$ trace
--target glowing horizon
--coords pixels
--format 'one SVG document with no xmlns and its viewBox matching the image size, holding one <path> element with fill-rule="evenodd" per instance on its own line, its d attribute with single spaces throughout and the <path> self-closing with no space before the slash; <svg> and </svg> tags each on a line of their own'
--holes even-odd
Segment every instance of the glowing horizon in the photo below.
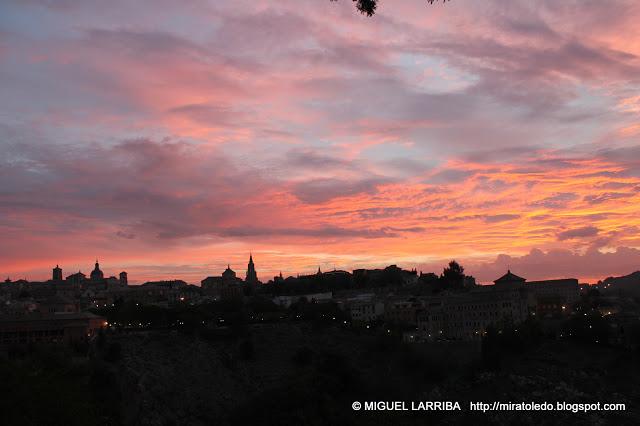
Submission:
<svg viewBox="0 0 640 426">
<path fill-rule="evenodd" d="M 96 256 L 108 276 L 126 269 L 132 282 L 179 278 L 195 284 L 208 275 L 219 275 L 228 263 L 242 277 L 251 250 L 260 279 L 331 269 L 379 268 L 392 264 L 438 274 L 449 260 L 456 259 L 482 283 L 498 278 L 508 267 L 528 280 L 569 277 L 591 282 L 640 270 L 640 27 L 640 3 L 631 1 L 576 3 L 504 1 L 473 3 L 454 0 L 435 7 L 416 0 L 384 1 L 373 18 L 361 16 L 350 1 L 269 1 L 118 2 L 31 1 L 0 4 L 0 230 L 0 274 L 14 278 L 47 279 L 56 263 L 68 274 L 89 271 Z"/>
</svg>

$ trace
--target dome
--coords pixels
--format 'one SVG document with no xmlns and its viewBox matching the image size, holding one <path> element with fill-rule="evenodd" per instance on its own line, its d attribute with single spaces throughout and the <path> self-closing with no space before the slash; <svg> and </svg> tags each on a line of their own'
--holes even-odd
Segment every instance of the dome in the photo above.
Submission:
<svg viewBox="0 0 640 426">
<path fill-rule="evenodd" d="M 92 280 L 100 280 L 104 278 L 104 274 L 103 273 L 100 269 L 99 264 L 97 259 L 95 265 L 95 266 L 93 271 L 91 272 L 90 276 Z"/>
<path fill-rule="evenodd" d="M 230 267 L 230 265 L 228 265 L 228 266 L 222 274 L 222 277 L 225 278 L 236 278 L 236 274 Z"/>
</svg>

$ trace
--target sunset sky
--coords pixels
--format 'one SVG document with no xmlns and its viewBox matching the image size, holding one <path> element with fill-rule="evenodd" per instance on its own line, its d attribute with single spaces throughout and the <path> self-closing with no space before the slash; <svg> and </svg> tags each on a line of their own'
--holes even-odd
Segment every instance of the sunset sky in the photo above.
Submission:
<svg viewBox="0 0 640 426">
<path fill-rule="evenodd" d="M 219 275 L 228 263 L 243 277 L 251 250 L 260 279 L 337 268 L 383 267 L 389 264 L 439 273 L 446 262 L 454 258 L 482 283 L 498 278 L 507 269 L 527 278 L 575 277 L 587 282 L 640 270 L 640 1 L 485 1 L 455 0 L 430 6 L 423 0 L 382 0 L 375 17 L 361 16 L 350 0 L 117 1 L 5 0 L 0 6 L 0 274 L 13 278 L 47 279 L 56 263 L 67 274 L 90 271 L 97 257 L 108 276 L 126 269 L 132 282 L 179 277 L 195 284 L 208 275 Z"/>
</svg>

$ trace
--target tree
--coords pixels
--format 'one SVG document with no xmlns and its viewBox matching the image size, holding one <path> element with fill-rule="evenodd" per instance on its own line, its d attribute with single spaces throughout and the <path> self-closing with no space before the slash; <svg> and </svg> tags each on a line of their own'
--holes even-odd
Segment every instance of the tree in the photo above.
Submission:
<svg viewBox="0 0 640 426">
<path fill-rule="evenodd" d="M 356 3 L 356 7 L 359 12 L 370 17 L 374 15 L 378 4 L 379 0 L 351 0 Z M 426 0 L 428 4 L 432 4 L 439 0 Z M 442 0 L 443 4 L 449 0 Z M 329 0 L 332 1 L 338 1 L 336 0 Z"/>
<path fill-rule="evenodd" d="M 462 288 L 464 284 L 465 275 L 464 274 L 464 268 L 458 263 L 453 259 L 444 270 L 440 277 L 444 288 Z"/>
</svg>

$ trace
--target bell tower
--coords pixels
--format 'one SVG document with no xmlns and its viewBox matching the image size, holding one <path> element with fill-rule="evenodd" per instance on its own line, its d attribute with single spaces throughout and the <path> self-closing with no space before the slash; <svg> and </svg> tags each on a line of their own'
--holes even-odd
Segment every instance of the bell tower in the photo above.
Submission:
<svg viewBox="0 0 640 426">
<path fill-rule="evenodd" d="M 55 268 L 53 268 L 52 276 L 52 280 L 55 281 L 62 281 L 62 270 L 59 266 L 57 264 Z"/>
</svg>

